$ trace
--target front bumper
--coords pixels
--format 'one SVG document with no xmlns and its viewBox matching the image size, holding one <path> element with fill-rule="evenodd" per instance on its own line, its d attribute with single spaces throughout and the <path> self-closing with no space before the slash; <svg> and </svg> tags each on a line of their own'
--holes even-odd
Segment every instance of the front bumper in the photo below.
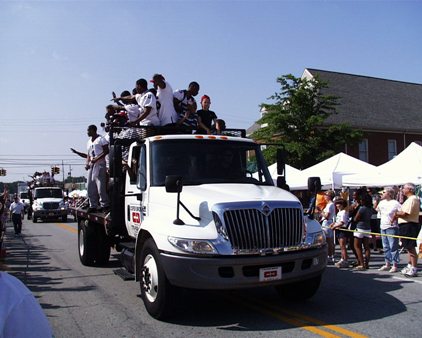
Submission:
<svg viewBox="0 0 422 338">
<path fill-rule="evenodd" d="M 169 282 L 173 285 L 181 287 L 197 289 L 211 289 L 215 290 L 247 288 L 261 286 L 286 284 L 311 278 L 322 274 L 327 264 L 327 248 L 325 244 L 322 248 L 301 250 L 301 251 L 283 253 L 278 255 L 266 256 L 243 256 L 207 257 L 177 256 L 170 253 L 161 253 L 161 261 Z M 281 266 L 282 270 L 281 280 L 263 282 L 259 281 L 259 272 L 261 268 L 272 267 Z"/>
<path fill-rule="evenodd" d="M 67 209 L 54 209 L 50 210 L 48 209 L 44 209 L 42 210 L 38 210 L 34 211 L 33 216 L 33 217 L 41 219 L 51 219 L 60 218 L 64 216 L 67 216 L 68 212 Z"/>
</svg>

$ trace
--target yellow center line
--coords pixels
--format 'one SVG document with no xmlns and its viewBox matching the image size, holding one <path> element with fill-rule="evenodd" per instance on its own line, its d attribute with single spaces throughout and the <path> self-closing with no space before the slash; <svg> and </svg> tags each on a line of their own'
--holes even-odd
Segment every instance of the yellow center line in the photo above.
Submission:
<svg viewBox="0 0 422 338">
<path fill-rule="evenodd" d="M 368 336 L 342 328 L 338 326 L 326 323 L 318 319 L 292 311 L 281 308 L 277 306 L 271 305 L 259 300 L 242 297 L 242 301 L 237 298 L 232 300 L 236 301 L 240 301 L 243 305 L 247 306 L 293 325 L 314 333 L 321 336 L 328 337 L 338 337 L 322 329 L 327 329 L 336 332 L 342 335 L 354 338 L 365 338 Z M 318 328 L 307 324 L 311 323 L 322 327 Z"/>
<path fill-rule="evenodd" d="M 305 330 L 322 337 L 331 338 L 340 338 L 340 336 L 331 333 L 310 325 L 306 325 L 306 323 L 297 318 L 291 317 L 275 312 L 270 309 L 261 306 L 257 306 L 252 303 L 237 299 L 233 299 L 244 306 L 265 314 L 276 318 L 284 322 L 297 327 Z"/>
<path fill-rule="evenodd" d="M 70 232 L 77 234 L 78 231 L 75 228 L 63 223 L 54 223 L 58 226 Z"/>
</svg>

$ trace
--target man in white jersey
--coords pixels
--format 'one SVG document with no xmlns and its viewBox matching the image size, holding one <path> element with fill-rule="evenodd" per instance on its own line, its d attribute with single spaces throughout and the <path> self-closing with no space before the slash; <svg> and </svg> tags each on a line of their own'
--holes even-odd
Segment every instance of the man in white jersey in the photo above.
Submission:
<svg viewBox="0 0 422 338">
<path fill-rule="evenodd" d="M 106 163 L 105 158 L 109 151 L 108 143 L 105 138 L 98 134 L 97 133 L 97 127 L 94 125 L 89 125 L 87 132 L 89 139 L 87 145 L 87 156 L 85 169 L 88 170 L 87 188 L 89 201 L 89 207 L 88 212 L 102 211 L 107 212 L 109 208 L 109 201 L 106 189 Z M 98 207 L 100 203 L 101 208 Z"/>
<path fill-rule="evenodd" d="M 164 80 L 163 75 L 159 74 L 154 74 L 154 75 L 151 81 L 154 85 L 154 87 L 157 91 L 157 99 L 160 104 L 159 113 L 160 125 L 163 126 L 176 123 L 178 119 L 178 115 L 174 108 L 173 95 L 173 90 L 170 84 Z"/>
<path fill-rule="evenodd" d="M 160 121 L 158 115 L 156 99 L 155 95 L 148 90 L 148 82 L 144 79 L 139 79 L 136 83 L 136 88 L 137 94 L 135 94 L 135 98 L 138 104 L 141 114 L 136 120 L 130 123 L 135 126 L 139 123 L 144 126 L 160 126 Z"/>
</svg>

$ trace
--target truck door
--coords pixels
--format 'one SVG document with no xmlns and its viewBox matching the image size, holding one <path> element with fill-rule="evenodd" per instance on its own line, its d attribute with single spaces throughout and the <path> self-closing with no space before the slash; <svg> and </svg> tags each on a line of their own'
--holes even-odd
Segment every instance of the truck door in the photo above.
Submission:
<svg viewBox="0 0 422 338">
<path fill-rule="evenodd" d="M 128 163 L 129 168 L 126 173 L 125 198 L 125 217 L 127 230 L 129 235 L 136 238 L 141 226 L 143 220 L 145 216 L 146 186 L 146 179 L 145 182 L 145 189 L 139 189 L 144 187 L 138 184 L 140 173 L 145 172 L 145 178 L 146 176 L 146 149 L 145 144 L 141 146 L 134 146 L 129 154 Z"/>
</svg>

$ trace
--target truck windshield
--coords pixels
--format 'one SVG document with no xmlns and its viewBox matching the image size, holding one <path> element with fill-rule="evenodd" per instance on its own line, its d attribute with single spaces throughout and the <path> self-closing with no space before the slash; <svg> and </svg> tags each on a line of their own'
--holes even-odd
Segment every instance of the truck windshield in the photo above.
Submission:
<svg viewBox="0 0 422 338">
<path fill-rule="evenodd" d="M 20 198 L 23 199 L 28 199 L 28 193 L 20 193 Z"/>
<path fill-rule="evenodd" d="M 36 188 L 34 197 L 37 198 L 61 198 L 63 197 L 61 189 L 37 189 Z"/>
<path fill-rule="evenodd" d="M 164 186 L 166 175 L 178 175 L 183 176 L 183 185 L 191 185 L 215 183 L 239 183 L 269 185 L 273 185 L 273 182 L 268 171 L 265 161 L 260 150 L 259 145 L 252 143 L 229 141 L 221 141 L 197 139 L 182 139 L 178 140 L 163 140 L 151 143 L 151 184 L 154 186 Z"/>
</svg>

